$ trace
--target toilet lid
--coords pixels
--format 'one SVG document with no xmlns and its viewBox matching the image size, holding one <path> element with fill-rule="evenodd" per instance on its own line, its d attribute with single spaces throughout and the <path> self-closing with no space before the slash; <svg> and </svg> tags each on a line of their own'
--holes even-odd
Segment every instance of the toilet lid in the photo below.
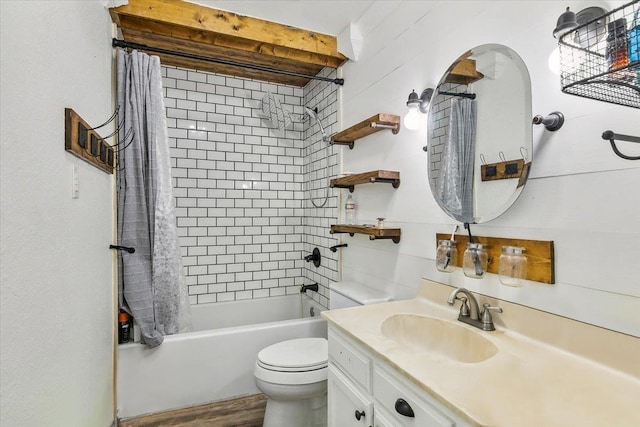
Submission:
<svg viewBox="0 0 640 427">
<path fill-rule="evenodd" d="M 290 371 L 295 370 L 302 371 L 322 368 L 327 365 L 328 353 L 328 346 L 326 338 L 304 338 L 285 341 L 268 346 L 259 352 L 258 357 L 258 363 L 265 368 L 274 370 L 285 371 Z"/>
</svg>

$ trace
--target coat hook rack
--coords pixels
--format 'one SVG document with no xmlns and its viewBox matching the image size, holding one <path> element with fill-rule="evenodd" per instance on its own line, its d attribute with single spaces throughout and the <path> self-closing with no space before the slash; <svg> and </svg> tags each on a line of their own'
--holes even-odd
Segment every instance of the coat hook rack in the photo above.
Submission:
<svg viewBox="0 0 640 427">
<path fill-rule="evenodd" d="M 114 148 L 107 143 L 95 130 L 104 126 L 115 120 L 118 114 L 118 110 L 104 123 L 94 129 L 71 108 L 65 108 L 65 150 L 77 157 L 82 159 L 109 174 L 113 174 L 115 162 Z"/>
<path fill-rule="evenodd" d="M 618 134 L 610 130 L 605 130 L 602 135 L 602 139 L 609 141 L 613 150 L 615 154 L 624 159 L 629 160 L 640 160 L 640 156 L 628 156 L 620 152 L 615 144 L 615 140 L 625 141 L 629 142 L 640 143 L 640 137 Z"/>
</svg>

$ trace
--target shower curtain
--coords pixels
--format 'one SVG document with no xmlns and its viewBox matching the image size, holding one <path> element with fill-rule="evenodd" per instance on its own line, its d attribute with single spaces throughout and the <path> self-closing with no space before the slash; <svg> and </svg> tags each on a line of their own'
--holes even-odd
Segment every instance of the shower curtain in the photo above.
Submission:
<svg viewBox="0 0 640 427">
<path fill-rule="evenodd" d="M 129 54 L 118 48 L 117 55 L 117 99 L 120 117 L 125 117 L 120 130 L 124 147 L 119 147 L 117 183 L 118 187 L 117 221 L 119 245 L 136 248 L 134 253 L 119 251 L 119 274 L 118 281 L 120 306 L 132 315 L 144 341 L 151 348 L 161 344 L 165 335 L 188 331 L 190 324 L 190 311 L 173 207 L 170 159 L 159 58 L 135 51 Z M 131 129 L 133 140 L 126 136 Z"/>
<path fill-rule="evenodd" d="M 473 185 L 475 146 L 476 122 L 476 101 L 466 98 L 453 98 L 451 102 L 451 110 L 448 131 L 448 139 L 444 150 L 443 165 L 439 182 L 438 192 L 446 210 L 459 221 L 467 223 L 474 223 L 473 200 Z"/>
</svg>

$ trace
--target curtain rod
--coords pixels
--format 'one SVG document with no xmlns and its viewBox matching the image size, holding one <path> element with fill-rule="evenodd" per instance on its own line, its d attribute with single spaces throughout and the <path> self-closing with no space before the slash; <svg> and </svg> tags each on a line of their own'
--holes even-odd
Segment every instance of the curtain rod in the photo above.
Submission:
<svg viewBox="0 0 640 427">
<path fill-rule="evenodd" d="M 264 66 L 237 62 L 223 59 L 207 57 L 194 54 L 173 51 L 165 49 L 147 46 L 145 45 L 112 38 L 112 47 L 116 47 L 127 48 L 152 52 L 198 60 L 233 66 L 255 70 L 304 78 L 329 82 L 342 86 L 344 83 L 344 79 L 338 78 L 334 79 L 323 77 L 303 74 L 291 71 L 280 70 Z"/>
</svg>

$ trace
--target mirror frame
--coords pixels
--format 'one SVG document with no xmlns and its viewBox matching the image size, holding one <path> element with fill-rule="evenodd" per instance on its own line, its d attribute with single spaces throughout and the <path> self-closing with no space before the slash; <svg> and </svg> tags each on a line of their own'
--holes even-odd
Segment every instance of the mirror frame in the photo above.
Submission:
<svg viewBox="0 0 640 427">
<path fill-rule="evenodd" d="M 434 198 L 444 212 L 452 218 L 461 222 L 480 223 L 491 221 L 506 212 L 520 195 L 528 178 L 533 152 L 533 132 L 530 76 L 525 63 L 515 51 L 506 46 L 497 44 L 483 44 L 468 50 L 455 61 L 443 75 L 432 96 L 428 112 L 428 182 Z M 458 121 L 476 123 L 472 126 L 458 125 L 452 133 L 450 125 L 451 116 Z M 450 138 L 462 143 L 457 151 L 449 142 Z M 472 178 L 467 167 L 472 164 Z M 444 168 L 447 164 L 460 166 Z M 461 170 L 466 170 L 467 174 L 457 173 Z"/>
</svg>

